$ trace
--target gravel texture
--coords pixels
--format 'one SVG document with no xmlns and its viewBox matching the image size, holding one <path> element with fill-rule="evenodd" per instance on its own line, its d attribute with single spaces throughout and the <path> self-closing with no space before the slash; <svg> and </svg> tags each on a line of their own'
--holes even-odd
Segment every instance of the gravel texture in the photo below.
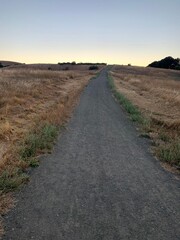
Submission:
<svg viewBox="0 0 180 240">
<path fill-rule="evenodd" d="M 5 217 L 6 233 L 4 240 L 89 240 L 161 240 L 178 240 L 180 236 L 180 201 L 179 181 L 176 176 L 164 170 L 150 152 L 150 140 L 141 138 L 134 125 L 113 98 L 107 82 L 107 69 L 101 72 L 100 76 L 90 82 L 82 94 L 78 105 L 66 128 L 60 135 L 52 154 L 42 157 L 41 166 L 31 172 L 31 182 L 17 193 L 17 206 Z"/>
</svg>

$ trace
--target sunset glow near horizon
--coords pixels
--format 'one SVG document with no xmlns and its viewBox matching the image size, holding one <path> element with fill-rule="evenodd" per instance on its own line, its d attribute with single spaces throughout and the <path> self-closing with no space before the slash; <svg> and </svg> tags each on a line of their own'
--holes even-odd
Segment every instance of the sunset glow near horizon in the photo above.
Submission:
<svg viewBox="0 0 180 240">
<path fill-rule="evenodd" d="M 0 60 L 6 60 L 27 63 L 47 63 L 70 62 L 74 61 L 79 62 L 105 62 L 109 64 L 130 64 L 140 66 L 147 66 L 151 61 L 159 60 L 167 56 L 171 56 L 175 58 L 180 57 L 180 0 L 131 0 L 127 1 L 121 0 L 93 0 L 89 1 L 81 0 L 65 0 L 67 1 L 55 0 L 48 1 L 44 0 L 33 0 L 29 1 L 19 0 L 0 0 L 0 27 L 1 31 L 0 50 Z"/>
</svg>

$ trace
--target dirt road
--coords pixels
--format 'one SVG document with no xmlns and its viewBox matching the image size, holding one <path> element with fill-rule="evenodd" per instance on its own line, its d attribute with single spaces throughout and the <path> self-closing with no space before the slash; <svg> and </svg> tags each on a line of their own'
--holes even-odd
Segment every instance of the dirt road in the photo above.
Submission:
<svg viewBox="0 0 180 240">
<path fill-rule="evenodd" d="M 119 105 L 115 102 L 107 85 L 106 69 L 99 77 L 91 82 L 82 94 L 80 101 L 67 127 L 60 136 L 52 154 L 43 158 L 40 167 L 32 172 L 31 181 L 17 196 L 17 206 L 6 216 L 6 234 L 3 240 L 28 240 L 32 239 L 39 240 L 125 240 L 129 239 L 136 240 L 175 240 L 180 238 L 180 201 L 179 181 L 171 174 L 162 169 L 158 161 L 153 158 L 148 149 L 150 145 L 148 140 L 139 137 L 134 125 L 130 121 Z"/>
</svg>

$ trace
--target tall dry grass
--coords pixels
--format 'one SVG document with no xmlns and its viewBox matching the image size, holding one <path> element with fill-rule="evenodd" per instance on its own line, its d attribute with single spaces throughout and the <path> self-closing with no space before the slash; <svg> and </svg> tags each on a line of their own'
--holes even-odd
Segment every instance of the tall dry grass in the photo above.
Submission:
<svg viewBox="0 0 180 240">
<path fill-rule="evenodd" d="M 164 121 L 166 124 L 174 122 L 178 122 L 180 119 L 180 74 L 178 71 L 166 70 L 161 70 L 145 68 L 131 67 L 126 67 L 121 66 L 114 69 L 112 75 L 115 79 L 115 83 L 120 90 L 136 105 L 144 112 L 154 118 L 160 121 Z"/>
<path fill-rule="evenodd" d="M 69 71 L 56 71 L 24 70 L 7 69 L 0 72 L 0 145 L 1 152 L 0 157 L 0 171 L 3 169 L 6 161 L 6 156 L 10 148 L 24 136 L 28 131 L 34 127 L 39 120 L 57 121 L 61 121 L 67 109 L 67 105 L 71 106 L 78 94 L 87 83 L 93 74 L 88 71 L 75 71 L 77 72 Z"/>
<path fill-rule="evenodd" d="M 154 140 L 154 141 L 157 146 L 156 150 L 157 154 L 162 160 L 164 159 L 172 165 L 180 166 L 180 71 L 170 70 L 166 70 L 150 68 L 133 67 L 121 66 L 116 66 L 112 69 L 112 73 L 117 90 L 120 92 L 136 106 L 140 109 L 141 113 L 151 122 L 150 129 L 148 130 L 150 135 Z"/>
<path fill-rule="evenodd" d="M 0 214 L 4 214 L 13 204 L 10 195 L 5 194 L 5 192 L 14 189 L 24 182 L 28 180 L 26 175 L 22 173 L 29 165 L 29 163 L 21 160 L 19 150 L 22 143 L 29 133 L 37 132 L 47 125 L 58 126 L 64 122 L 70 114 L 81 92 L 88 82 L 96 73 L 82 70 L 70 71 L 56 71 L 23 69 L 13 68 L 15 69 L 4 69 L 0 71 L 0 183 L 2 190 L 0 190 Z M 0 234 L 4 231 L 0 223 Z"/>
</svg>

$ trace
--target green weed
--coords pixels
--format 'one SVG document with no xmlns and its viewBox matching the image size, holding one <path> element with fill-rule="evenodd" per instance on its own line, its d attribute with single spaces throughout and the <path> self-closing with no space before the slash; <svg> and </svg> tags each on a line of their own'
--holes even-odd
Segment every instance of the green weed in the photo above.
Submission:
<svg viewBox="0 0 180 240">
<path fill-rule="evenodd" d="M 59 128 L 54 125 L 49 124 L 45 124 L 44 126 L 39 128 L 34 132 L 28 135 L 28 136 L 23 143 L 19 153 L 21 161 L 25 161 L 30 167 L 35 167 L 39 166 L 39 162 L 36 156 L 39 152 L 50 150 L 55 139 L 58 133 Z M 5 192 L 11 191 L 17 189 L 22 183 L 27 182 L 28 178 L 27 174 L 25 174 L 20 168 L 16 168 L 13 170 L 8 169 L 4 171 L 3 171 L 0 177 L 0 191 Z"/>
<path fill-rule="evenodd" d="M 39 160 L 36 158 L 30 158 L 28 161 L 29 166 L 33 168 L 40 166 L 39 165 Z"/>
<path fill-rule="evenodd" d="M 111 89 L 115 97 L 118 101 L 130 115 L 130 117 L 134 122 L 143 123 L 144 121 L 144 120 L 138 108 L 131 103 L 124 95 L 119 92 L 118 92 L 116 88 L 113 80 L 111 76 L 108 73 L 108 82 Z"/>
<path fill-rule="evenodd" d="M 22 159 L 28 161 L 29 158 L 33 159 L 39 151 L 48 150 L 52 149 L 52 145 L 58 133 L 58 127 L 54 126 L 56 125 L 46 124 L 46 125 L 39 129 L 35 132 L 30 134 L 29 135 L 24 142 L 23 146 L 20 151 L 21 160 Z M 37 165 L 36 163 L 35 165 Z"/>
<path fill-rule="evenodd" d="M 171 141 L 170 136 L 163 132 L 162 131 L 159 135 L 159 139 L 160 139 L 165 142 L 170 142 Z"/>
<path fill-rule="evenodd" d="M 164 144 L 166 145 L 160 147 L 157 149 L 157 153 L 160 159 L 163 161 L 167 162 L 172 165 L 176 165 L 176 166 L 180 167 L 180 138 L 179 140 L 175 140 L 168 144 Z"/>
<path fill-rule="evenodd" d="M 27 174 L 23 173 L 20 169 L 16 168 L 18 169 L 14 169 L 13 172 L 7 170 L 2 173 L 0 177 L 0 191 L 3 192 L 8 192 L 16 189 L 23 183 L 27 182 L 29 178 Z"/>
</svg>

